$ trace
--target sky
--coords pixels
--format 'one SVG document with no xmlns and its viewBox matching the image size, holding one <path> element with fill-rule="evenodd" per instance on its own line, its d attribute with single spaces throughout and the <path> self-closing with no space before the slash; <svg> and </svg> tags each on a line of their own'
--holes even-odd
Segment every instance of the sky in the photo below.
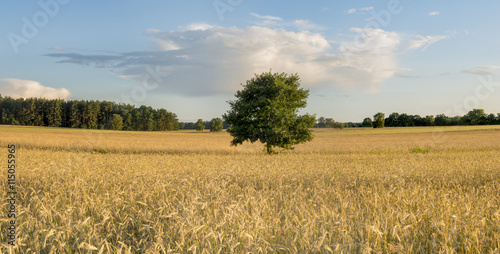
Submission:
<svg viewBox="0 0 500 254">
<path fill-rule="evenodd" d="M 454 1 L 376 0 L 345 1 L 319 0 L 315 1 L 207 0 L 178 1 L 94 0 L 83 1 L 67 0 L 50 0 L 28 1 L 4 0 L 0 5 L 0 92 L 1 96 L 99 100 L 163 108 L 175 113 L 181 121 L 209 120 L 230 110 L 227 101 L 235 99 L 234 93 L 256 74 L 270 71 L 274 72 L 297 73 L 301 79 L 301 86 L 309 91 L 308 106 L 299 112 L 334 118 L 341 122 L 358 122 L 379 112 L 388 115 L 393 112 L 424 115 L 463 115 L 473 108 L 482 108 L 488 113 L 500 113 L 500 34 L 496 28 L 500 21 L 500 2 L 495 0 L 473 1 L 458 0 Z"/>
</svg>

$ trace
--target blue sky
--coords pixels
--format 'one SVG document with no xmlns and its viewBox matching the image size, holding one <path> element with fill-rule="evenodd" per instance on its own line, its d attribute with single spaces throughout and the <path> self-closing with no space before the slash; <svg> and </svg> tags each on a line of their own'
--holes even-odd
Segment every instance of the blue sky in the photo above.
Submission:
<svg viewBox="0 0 500 254">
<path fill-rule="evenodd" d="M 360 121 L 379 112 L 387 114 L 394 112 L 424 115 L 462 115 L 472 108 L 482 108 L 489 113 L 500 113 L 500 34 L 495 28 L 500 22 L 500 2 L 491 0 L 479 1 L 422 1 L 400 0 L 376 1 L 262 1 L 258 0 L 138 1 L 124 0 L 90 1 L 59 0 L 20 1 L 2 1 L 0 12 L 0 93 L 5 96 L 105 100 L 164 108 L 177 114 L 182 121 L 219 117 L 229 109 L 226 101 L 234 99 L 234 94 L 253 74 L 268 71 L 300 74 L 302 86 L 310 90 L 307 108 L 301 111 L 333 118 L 338 121 Z"/>
</svg>

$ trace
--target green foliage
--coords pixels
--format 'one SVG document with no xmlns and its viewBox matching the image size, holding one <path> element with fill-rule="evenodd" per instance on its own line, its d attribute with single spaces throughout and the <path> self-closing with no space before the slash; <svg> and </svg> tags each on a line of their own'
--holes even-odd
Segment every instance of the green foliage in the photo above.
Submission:
<svg viewBox="0 0 500 254">
<path fill-rule="evenodd" d="M 385 115 L 382 113 L 380 112 L 374 115 L 373 126 L 375 128 L 384 128 L 385 120 Z"/>
<path fill-rule="evenodd" d="M 195 125 L 196 125 L 196 130 L 199 131 L 204 132 L 202 131 L 206 128 L 205 127 L 204 123 L 202 119 L 198 119 L 198 120 Z"/>
<path fill-rule="evenodd" d="M 35 126 L 67 127 L 93 129 L 114 129 L 112 119 L 115 114 L 122 118 L 122 129 L 127 130 L 145 130 L 154 131 L 179 130 L 177 116 L 173 113 L 163 109 L 156 110 L 151 107 L 143 106 L 136 108 L 132 105 L 117 104 L 113 102 L 101 101 L 96 101 L 72 100 L 66 101 L 58 99 L 50 100 L 38 98 L 30 98 L 26 99 L 22 98 L 16 99 L 0 96 L 0 124 L 18 124 Z"/>
<path fill-rule="evenodd" d="M 210 131 L 213 132 L 218 132 L 222 131 L 223 127 L 223 120 L 220 118 L 213 118 L 210 123 Z"/>
<path fill-rule="evenodd" d="M 498 116 L 492 113 L 486 114 L 483 109 L 473 109 L 463 116 L 459 116 L 449 117 L 443 114 L 439 114 L 434 117 L 433 115 L 428 115 L 424 117 L 417 115 L 399 114 L 395 112 L 390 115 L 385 120 L 385 127 L 396 127 L 419 126 L 445 126 L 468 125 L 491 125 L 500 124 L 500 113 Z"/>
<path fill-rule="evenodd" d="M 411 149 L 411 151 L 409 152 L 414 153 L 428 153 L 432 151 L 431 148 L 427 147 L 418 147 Z"/>
<path fill-rule="evenodd" d="M 111 122 L 111 128 L 114 130 L 122 130 L 123 126 L 123 118 L 118 114 L 113 114 Z"/>
<path fill-rule="evenodd" d="M 331 118 L 319 117 L 317 122 L 314 126 L 314 128 L 340 128 L 340 123 L 336 123 L 333 118 Z M 343 124 L 342 127 L 343 129 Z"/>
<path fill-rule="evenodd" d="M 332 125 L 332 127 L 338 129 L 342 129 L 344 128 L 344 124 L 339 122 L 333 122 Z"/>
<path fill-rule="evenodd" d="M 443 114 L 438 114 L 435 118 L 435 125 L 438 126 L 445 126 L 450 125 L 451 121 L 451 119 L 445 115 Z"/>
<path fill-rule="evenodd" d="M 482 125 L 486 124 L 487 116 L 484 111 L 483 109 L 474 109 L 470 111 L 462 118 L 462 124 L 465 125 Z"/>
<path fill-rule="evenodd" d="M 362 126 L 365 127 L 373 127 L 373 123 L 371 118 L 365 118 L 363 121 Z"/>
<path fill-rule="evenodd" d="M 301 116 L 297 115 L 299 109 L 306 107 L 306 100 L 310 91 L 300 88 L 300 79 L 297 74 L 291 75 L 267 72 L 248 80 L 241 90 L 235 94 L 237 100 L 233 101 L 229 101 L 230 109 L 223 117 L 225 121 L 232 125 L 227 130 L 233 137 L 231 144 L 235 146 L 246 141 L 254 142 L 259 141 L 265 144 L 267 154 L 277 153 L 273 148 L 278 147 L 284 149 L 293 149 L 293 145 L 311 141 L 313 137 L 309 128 L 315 125 L 316 120 L 314 116 L 307 114 Z"/>
<path fill-rule="evenodd" d="M 385 120 L 385 124 L 383 124 L 389 127 L 392 127 L 399 126 L 399 120 L 400 117 L 399 113 L 393 112 L 395 113 L 390 114 L 388 118 L 386 119 Z M 402 118 L 401 120 L 403 120 Z"/>
<path fill-rule="evenodd" d="M 326 120 L 325 117 L 321 116 L 323 117 L 319 117 L 318 120 L 317 127 L 320 128 L 325 128 L 326 124 Z"/>
<path fill-rule="evenodd" d="M 328 128 L 335 128 L 333 127 L 337 128 L 338 124 L 336 124 L 336 122 L 332 119 L 334 118 L 326 118 L 325 121 L 325 127 Z"/>
<path fill-rule="evenodd" d="M 109 152 L 103 149 L 94 149 L 90 152 L 92 153 L 96 153 L 105 154 L 109 153 Z"/>
</svg>

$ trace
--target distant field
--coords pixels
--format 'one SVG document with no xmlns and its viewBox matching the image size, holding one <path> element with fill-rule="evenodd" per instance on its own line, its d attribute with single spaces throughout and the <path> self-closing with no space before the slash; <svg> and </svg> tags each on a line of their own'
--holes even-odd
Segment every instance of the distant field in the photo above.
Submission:
<svg viewBox="0 0 500 254">
<path fill-rule="evenodd" d="M 0 167 L 7 168 L 7 144 L 18 144 L 18 243 L 14 253 L 99 253 L 196 253 L 310 253 L 371 253 L 500 253 L 500 126 L 387 128 L 383 129 L 360 128 L 338 130 L 314 128 L 315 140 L 284 154 L 269 156 L 264 153 L 262 144 L 247 144 L 237 147 L 228 146 L 231 138 L 226 132 L 216 133 L 188 131 L 170 132 L 135 132 L 8 126 L 0 126 Z M 6 234 L 3 230 L 0 239 L 2 252 L 8 252 Z M 5 212 L 0 216 L 3 229 L 7 227 L 8 220 Z M 2 212 L 7 210 L 7 195 L 3 193 Z M 7 180 L 5 174 L 0 187 L 6 189 Z"/>
</svg>

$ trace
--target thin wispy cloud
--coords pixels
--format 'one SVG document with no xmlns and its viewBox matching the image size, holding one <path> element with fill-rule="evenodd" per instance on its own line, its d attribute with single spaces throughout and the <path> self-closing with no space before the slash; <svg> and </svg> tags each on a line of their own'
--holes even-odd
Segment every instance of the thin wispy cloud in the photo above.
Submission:
<svg viewBox="0 0 500 254">
<path fill-rule="evenodd" d="M 416 36 L 415 35 L 416 39 L 409 41 L 408 45 L 407 50 L 411 50 L 422 49 L 422 51 L 424 51 L 431 45 L 441 40 L 449 38 L 449 36 L 447 35 L 443 35 L 439 36 Z"/>
<path fill-rule="evenodd" d="M 461 73 L 471 74 L 478 75 L 491 75 L 493 70 L 500 69 L 500 66 L 480 66 L 482 67 L 477 67 L 470 69 L 465 70 L 461 70 Z"/>
<path fill-rule="evenodd" d="M 326 28 L 324 27 L 319 25 L 309 20 L 301 19 L 297 20 L 294 20 L 292 24 L 300 30 L 323 30 Z"/>
<path fill-rule="evenodd" d="M 353 8 L 349 9 L 345 11 L 348 14 L 353 14 L 357 12 L 359 12 L 364 13 L 375 9 L 374 8 L 373 6 L 368 6 L 370 7 L 357 8 L 359 9 Z"/>
<path fill-rule="evenodd" d="M 260 15 L 256 13 L 251 13 L 249 14 L 257 18 L 261 19 L 266 20 L 281 21 L 282 19 L 283 18 L 267 15 Z"/>
<path fill-rule="evenodd" d="M 440 14 L 440 12 L 438 11 L 432 11 L 434 12 L 429 12 L 428 15 L 431 16 L 435 16 Z"/>
<path fill-rule="evenodd" d="M 374 8 L 375 7 L 372 6 L 368 7 L 360 8 L 359 11 L 370 11 L 374 9 Z"/>
<path fill-rule="evenodd" d="M 303 19 L 299 19 L 291 21 L 281 19 L 281 18 L 273 16 L 264 16 L 254 13 L 250 13 L 251 15 L 260 20 L 255 24 L 258 26 L 274 28 L 278 28 L 287 29 L 291 28 L 301 30 L 299 31 L 308 30 L 313 30 L 317 31 L 321 30 L 325 30 L 325 27 L 317 24 L 309 20 Z"/>
</svg>

